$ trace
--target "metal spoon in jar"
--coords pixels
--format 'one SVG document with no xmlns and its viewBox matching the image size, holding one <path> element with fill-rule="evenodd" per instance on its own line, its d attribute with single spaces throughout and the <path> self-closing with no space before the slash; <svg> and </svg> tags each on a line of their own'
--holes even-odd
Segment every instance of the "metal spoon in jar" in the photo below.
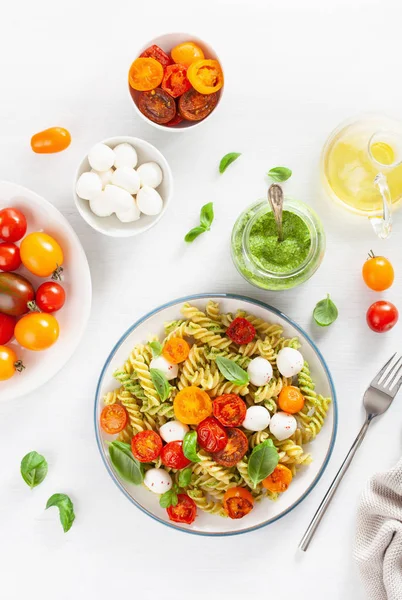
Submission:
<svg viewBox="0 0 402 600">
<path fill-rule="evenodd" d="M 278 241 L 281 242 L 283 241 L 283 229 L 282 225 L 283 203 L 284 199 L 283 194 L 283 190 L 279 184 L 274 183 L 269 187 L 268 192 L 268 200 L 272 209 L 274 216 L 277 228 L 278 234 Z"/>
</svg>

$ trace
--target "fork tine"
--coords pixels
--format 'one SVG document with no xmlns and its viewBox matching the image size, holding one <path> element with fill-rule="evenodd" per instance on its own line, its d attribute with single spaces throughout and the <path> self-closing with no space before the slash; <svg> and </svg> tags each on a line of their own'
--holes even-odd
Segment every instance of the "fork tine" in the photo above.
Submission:
<svg viewBox="0 0 402 600">
<path fill-rule="evenodd" d="M 385 388 L 390 388 L 392 384 L 392 383 L 396 378 L 400 368 L 402 364 L 402 357 L 399 357 L 388 372 L 384 377 L 380 385 Z"/>
<path fill-rule="evenodd" d="M 392 380 L 389 380 L 387 384 L 390 389 L 394 388 L 395 385 L 401 380 L 402 370 L 402 362 L 401 360 L 398 369 L 394 373 L 391 379 Z"/>
<path fill-rule="evenodd" d="M 371 385 L 378 384 L 380 380 L 386 371 L 389 366 L 392 362 L 397 354 L 396 351 L 394 354 L 381 369 L 378 373 L 374 378 L 371 383 Z"/>
</svg>

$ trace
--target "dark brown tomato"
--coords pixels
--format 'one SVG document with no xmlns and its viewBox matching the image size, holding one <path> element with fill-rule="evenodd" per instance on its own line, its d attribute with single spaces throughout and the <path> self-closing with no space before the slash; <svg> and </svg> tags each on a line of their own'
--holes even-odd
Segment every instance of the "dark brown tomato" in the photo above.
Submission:
<svg viewBox="0 0 402 600">
<path fill-rule="evenodd" d="M 29 309 L 27 303 L 35 299 L 35 293 L 32 284 L 24 277 L 18 274 L 5 272 L 0 274 L 0 312 L 12 316 L 20 316 L 28 312 Z"/>
<path fill-rule="evenodd" d="M 209 115 L 217 105 L 218 99 L 218 94 L 214 93 L 206 95 L 201 94 L 194 89 L 190 89 L 181 96 L 178 103 L 180 115 L 185 119 L 192 121 L 198 121 L 203 119 Z"/>
<path fill-rule="evenodd" d="M 170 95 L 160 88 L 157 88 L 150 91 L 141 92 L 138 97 L 138 108 L 144 115 L 152 121 L 158 124 L 166 124 L 174 118 L 176 113 L 176 107 L 175 100 Z"/>
<path fill-rule="evenodd" d="M 226 431 L 228 437 L 228 441 L 224 449 L 218 452 L 211 454 L 213 460 L 217 463 L 226 467 L 234 467 L 244 456 L 248 449 L 248 441 L 246 436 L 240 429 L 234 428 L 228 428 Z"/>
</svg>

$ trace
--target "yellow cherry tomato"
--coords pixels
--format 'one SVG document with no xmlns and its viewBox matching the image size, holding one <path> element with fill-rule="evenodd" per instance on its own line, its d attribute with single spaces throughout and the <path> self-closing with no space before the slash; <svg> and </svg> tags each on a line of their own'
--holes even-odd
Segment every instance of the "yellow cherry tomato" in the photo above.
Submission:
<svg viewBox="0 0 402 600">
<path fill-rule="evenodd" d="M 190 346 L 183 338 L 173 337 L 165 343 L 163 349 L 162 354 L 165 359 L 172 364 L 178 364 L 185 361 L 188 357 L 190 350 Z"/>
<path fill-rule="evenodd" d="M 195 386 L 188 386 L 190 387 L 183 388 L 176 396 L 174 400 L 174 411 L 176 419 L 185 424 L 198 424 L 211 414 L 213 409 L 211 400 L 207 393 L 201 389 Z"/>
<path fill-rule="evenodd" d="M 175 63 L 183 65 L 187 67 L 191 64 L 197 60 L 204 59 L 204 55 L 203 51 L 199 46 L 192 42 L 185 42 L 176 46 L 172 49 L 171 54 L 172 58 Z"/>
<path fill-rule="evenodd" d="M 60 127 L 53 127 L 32 135 L 31 141 L 31 148 L 36 153 L 56 153 L 64 150 L 71 144 L 71 136 L 68 130 Z"/>
<path fill-rule="evenodd" d="M 18 360 L 16 353 L 12 349 L 5 346 L 0 346 L 0 381 L 7 380 L 14 376 L 16 371 L 21 371 L 25 368 L 21 361 Z"/>
<path fill-rule="evenodd" d="M 52 346 L 57 341 L 59 334 L 59 325 L 57 320 L 52 314 L 33 312 L 26 315 L 19 320 L 15 328 L 14 334 L 17 341 L 21 346 L 30 350 L 37 351 L 45 350 Z"/>
<path fill-rule="evenodd" d="M 51 275 L 53 279 L 60 279 L 61 266 L 64 259 L 62 249 L 56 240 L 47 234 L 42 232 L 35 232 L 26 236 L 22 241 L 20 245 L 20 254 L 21 260 L 25 267 L 32 273 L 40 277 L 47 277 Z"/>
<path fill-rule="evenodd" d="M 188 67 L 187 76 L 195 90 L 204 95 L 211 94 L 218 91 L 222 88 L 224 81 L 223 71 L 218 61 L 210 59 L 198 60 L 194 62 Z"/>
</svg>

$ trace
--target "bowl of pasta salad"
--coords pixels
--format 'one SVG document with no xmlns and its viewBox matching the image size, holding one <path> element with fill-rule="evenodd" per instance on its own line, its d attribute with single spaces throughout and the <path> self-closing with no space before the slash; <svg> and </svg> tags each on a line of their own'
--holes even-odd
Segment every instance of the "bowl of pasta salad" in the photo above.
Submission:
<svg viewBox="0 0 402 600">
<path fill-rule="evenodd" d="M 136 322 L 119 340 L 107 359 L 98 382 L 95 403 L 95 428 L 98 445 L 104 463 L 113 480 L 132 503 L 159 522 L 187 532 L 205 535 L 227 535 L 247 532 L 269 524 L 284 516 L 304 499 L 316 484 L 326 467 L 334 445 L 337 426 L 337 408 L 335 390 L 329 370 L 317 347 L 300 327 L 274 308 L 246 297 L 227 294 L 203 294 L 173 301 L 156 309 Z"/>
</svg>

